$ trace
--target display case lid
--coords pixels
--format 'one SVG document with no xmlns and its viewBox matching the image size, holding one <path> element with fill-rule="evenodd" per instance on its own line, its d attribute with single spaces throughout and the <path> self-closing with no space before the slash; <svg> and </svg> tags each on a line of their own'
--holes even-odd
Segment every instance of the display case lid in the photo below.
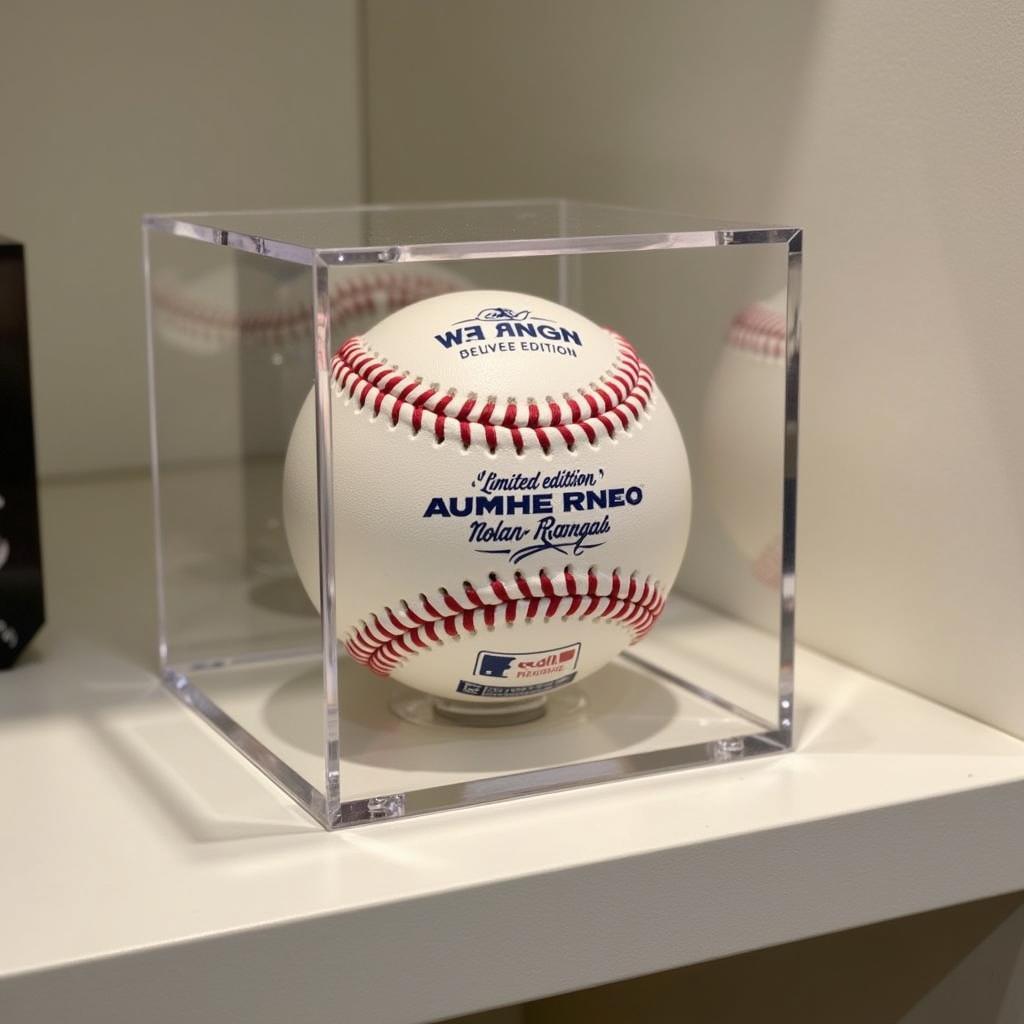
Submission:
<svg viewBox="0 0 1024 1024">
<path fill-rule="evenodd" d="M 731 222 L 670 212 L 554 199 L 519 201 L 370 205 L 337 208 L 146 215 L 146 228 L 303 264 L 337 264 L 420 261 L 710 247 L 744 244 L 788 243 L 800 234 L 798 228 Z"/>
</svg>

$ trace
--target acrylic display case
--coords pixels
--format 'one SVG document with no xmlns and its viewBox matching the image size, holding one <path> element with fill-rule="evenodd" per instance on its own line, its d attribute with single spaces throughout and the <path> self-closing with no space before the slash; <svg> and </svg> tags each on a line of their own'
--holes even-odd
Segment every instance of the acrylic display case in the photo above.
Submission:
<svg viewBox="0 0 1024 1024">
<path fill-rule="evenodd" d="M 146 216 L 144 223 L 161 668 L 166 685 L 328 829 L 641 775 L 783 752 L 792 745 L 793 647 L 801 232 L 795 228 L 733 225 L 664 213 L 554 200 Z M 436 698 L 370 672 L 339 643 L 339 598 L 360 583 L 335 534 L 336 353 L 342 344 L 415 302 L 470 289 L 498 289 L 552 300 L 629 339 L 670 403 L 686 446 L 692 483 L 692 517 L 685 557 L 654 628 L 605 667 L 566 688 L 538 694 L 527 712 L 483 729 Z M 294 565 L 283 522 L 285 459 L 296 418 L 307 401 L 315 424 L 309 440 L 318 573 L 312 600 Z M 386 537 L 390 519 L 370 494 L 360 495 Z M 538 470 L 547 451 L 523 456 Z M 392 543 L 416 551 L 397 530 Z M 443 393 L 445 380 L 426 382 Z"/>
</svg>

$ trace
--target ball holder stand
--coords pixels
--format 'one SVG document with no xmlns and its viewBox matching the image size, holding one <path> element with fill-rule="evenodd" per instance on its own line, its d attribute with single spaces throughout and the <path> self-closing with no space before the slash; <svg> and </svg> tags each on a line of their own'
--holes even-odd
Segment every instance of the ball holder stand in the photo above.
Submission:
<svg viewBox="0 0 1024 1024">
<path fill-rule="evenodd" d="M 519 700 L 497 701 L 492 705 L 430 696 L 399 684 L 390 693 L 388 704 L 391 711 L 400 719 L 418 726 L 455 725 L 471 728 L 497 728 L 527 724 L 546 718 L 568 719 L 582 714 L 587 706 L 586 695 L 578 688 L 571 688 L 552 694 L 543 694 Z"/>
</svg>

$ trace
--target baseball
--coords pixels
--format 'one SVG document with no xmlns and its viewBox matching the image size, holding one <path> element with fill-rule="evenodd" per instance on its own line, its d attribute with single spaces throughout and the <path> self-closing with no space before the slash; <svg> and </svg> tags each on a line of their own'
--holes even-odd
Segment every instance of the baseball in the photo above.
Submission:
<svg viewBox="0 0 1024 1024">
<path fill-rule="evenodd" d="M 786 330 L 786 290 L 748 306 L 734 317 L 707 392 L 703 414 L 702 446 L 707 466 L 708 490 L 726 534 L 746 562 L 753 577 L 769 588 L 778 587 L 781 569 L 782 450 Z"/>
<path fill-rule="evenodd" d="M 163 341 L 193 355 L 210 356 L 244 345 L 248 349 L 274 351 L 287 345 L 304 353 L 313 312 L 308 294 L 309 286 L 305 273 L 281 280 L 261 266 L 245 266 L 251 296 L 265 297 L 267 305 L 260 307 L 241 301 L 238 268 L 223 265 L 196 276 L 180 278 L 166 272 L 154 284 L 154 323 Z M 441 267 L 425 271 L 414 265 L 348 266 L 329 292 L 333 330 L 353 333 L 363 330 L 393 311 L 430 296 L 469 288 L 469 281 Z"/>
<path fill-rule="evenodd" d="M 539 297 L 504 291 L 463 291 L 431 297 L 399 310 L 341 346 L 332 363 L 333 491 L 339 637 L 351 658 L 375 672 L 436 696 L 493 705 L 543 694 L 583 679 L 647 633 L 658 617 L 681 564 L 689 531 L 692 488 L 686 452 L 676 421 L 647 367 L 627 340 L 560 305 Z M 286 456 L 283 486 L 285 531 L 298 575 L 315 605 L 319 594 L 313 393 L 298 415 Z"/>
</svg>

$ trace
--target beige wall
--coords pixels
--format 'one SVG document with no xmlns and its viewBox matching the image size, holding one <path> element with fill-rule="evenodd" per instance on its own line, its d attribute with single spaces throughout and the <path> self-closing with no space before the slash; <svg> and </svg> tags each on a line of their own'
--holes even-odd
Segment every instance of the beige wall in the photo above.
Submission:
<svg viewBox="0 0 1024 1024">
<path fill-rule="evenodd" d="M 558 194 L 805 225 L 808 232 L 801 483 L 799 629 L 805 642 L 1024 734 L 1024 637 L 1024 336 L 1019 309 L 1024 181 L 1024 9 L 1012 0 L 910 0 L 781 0 L 777 3 L 580 0 L 441 0 L 428 5 L 404 1 L 368 6 L 371 89 L 368 94 L 371 197 L 385 199 Z"/>
<path fill-rule="evenodd" d="M 184 1 L 166 4 L 102 0 L 93 3 L 5 1 L 0 16 L 0 229 L 28 246 L 37 442 L 42 473 L 52 474 L 144 465 L 148 460 L 140 217 L 146 211 L 340 204 L 360 199 L 362 170 L 357 21 L 355 0 L 303 0 L 295 5 L 262 0 Z"/>
</svg>

